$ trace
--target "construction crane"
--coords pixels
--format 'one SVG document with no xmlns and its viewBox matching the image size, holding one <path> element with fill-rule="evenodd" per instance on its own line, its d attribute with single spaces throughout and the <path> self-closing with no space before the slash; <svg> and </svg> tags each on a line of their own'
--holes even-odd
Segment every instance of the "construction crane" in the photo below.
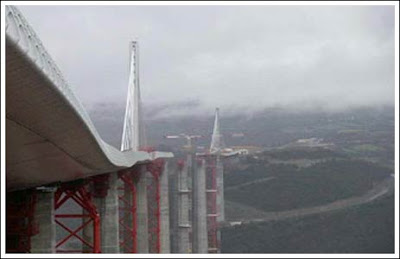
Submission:
<svg viewBox="0 0 400 259">
<path fill-rule="evenodd" d="M 165 135 L 164 138 L 169 139 L 186 139 L 186 145 L 182 148 L 186 151 L 190 152 L 194 151 L 194 149 L 192 143 L 193 143 L 192 140 L 197 139 L 205 137 L 201 135 L 190 135 L 183 133 L 182 133 L 178 135 Z"/>
</svg>

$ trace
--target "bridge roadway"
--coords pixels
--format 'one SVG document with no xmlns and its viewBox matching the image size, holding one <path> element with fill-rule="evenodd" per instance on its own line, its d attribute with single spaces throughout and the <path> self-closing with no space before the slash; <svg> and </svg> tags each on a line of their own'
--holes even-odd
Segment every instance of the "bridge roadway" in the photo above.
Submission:
<svg viewBox="0 0 400 259">
<path fill-rule="evenodd" d="M 6 190 L 10 191 L 38 186 L 56 182 L 64 182 L 109 172 L 113 172 L 162 157 L 173 157 L 172 153 L 160 152 L 138 152 L 128 151 L 122 152 L 103 141 L 82 105 L 73 93 L 37 36 L 16 8 L 7 5 L 6 10 L 6 143 Z"/>
</svg>

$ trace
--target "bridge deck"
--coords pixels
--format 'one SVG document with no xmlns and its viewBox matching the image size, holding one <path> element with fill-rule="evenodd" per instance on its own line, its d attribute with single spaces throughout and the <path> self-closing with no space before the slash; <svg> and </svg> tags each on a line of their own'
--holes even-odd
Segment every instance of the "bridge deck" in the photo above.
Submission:
<svg viewBox="0 0 400 259">
<path fill-rule="evenodd" d="M 120 151 L 104 142 L 101 138 L 83 107 L 73 94 L 50 57 L 33 31 L 23 19 L 15 8 L 7 7 L 6 48 L 6 183 L 7 191 L 26 188 L 61 181 L 68 181 L 93 175 L 111 172 L 130 167 L 138 163 L 143 163 L 159 157 L 172 157 L 172 153 L 156 152 L 150 153 L 144 152 Z"/>
</svg>

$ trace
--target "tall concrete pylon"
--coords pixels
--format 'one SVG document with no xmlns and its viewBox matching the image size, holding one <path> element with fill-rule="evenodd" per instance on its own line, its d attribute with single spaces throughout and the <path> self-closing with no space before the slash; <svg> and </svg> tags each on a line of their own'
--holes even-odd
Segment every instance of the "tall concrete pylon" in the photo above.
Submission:
<svg viewBox="0 0 400 259">
<path fill-rule="evenodd" d="M 131 150 L 134 151 L 139 151 L 140 148 L 146 145 L 144 125 L 142 114 L 142 106 L 140 94 L 139 69 L 139 47 L 137 41 L 132 41 L 130 44 L 130 72 L 129 76 L 127 100 L 125 114 L 121 146 L 121 151 Z M 140 169 L 141 176 L 138 181 L 135 182 L 137 193 L 137 218 L 138 226 L 137 233 L 138 231 L 137 249 L 138 253 L 149 253 L 148 238 L 148 214 L 147 212 L 146 175 L 147 173 L 144 164 Z"/>
<path fill-rule="evenodd" d="M 211 143 L 210 148 L 210 153 L 214 153 L 219 152 L 224 148 L 224 142 L 222 136 L 220 132 L 219 111 L 219 108 L 216 108 L 214 125 Z"/>
<path fill-rule="evenodd" d="M 140 94 L 139 75 L 139 47 L 137 41 L 132 41 L 130 45 L 130 70 L 128 86 L 128 90 L 127 99 L 124 122 L 122 138 L 121 145 L 121 151 L 129 150 L 138 151 L 140 147 L 144 146 L 146 141 L 144 133 L 145 133 L 144 128 L 143 120 L 141 112 L 142 106 Z"/>
<path fill-rule="evenodd" d="M 222 135 L 220 129 L 219 112 L 219 108 L 216 108 L 214 126 L 211 143 L 210 148 L 210 153 L 216 155 L 216 165 L 217 197 L 217 215 L 218 213 L 217 221 L 222 223 L 225 219 L 224 214 L 224 194 L 223 171 L 223 165 L 221 159 L 221 150 L 225 147 Z"/>
</svg>

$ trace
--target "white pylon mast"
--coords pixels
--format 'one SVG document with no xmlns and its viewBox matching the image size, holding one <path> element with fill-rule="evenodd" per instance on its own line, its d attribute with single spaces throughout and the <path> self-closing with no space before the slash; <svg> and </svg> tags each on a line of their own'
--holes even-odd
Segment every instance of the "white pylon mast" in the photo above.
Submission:
<svg viewBox="0 0 400 259">
<path fill-rule="evenodd" d="M 128 91 L 124 123 L 121 146 L 121 151 L 130 150 L 134 151 L 138 151 L 141 146 L 143 141 L 143 130 L 141 130 L 141 126 L 142 121 L 141 114 L 141 100 L 140 96 L 139 75 L 139 69 L 138 44 L 136 41 L 132 41 L 130 45 L 130 70 L 128 86 Z"/>
<path fill-rule="evenodd" d="M 214 127 L 212 137 L 210 148 L 210 153 L 220 152 L 224 147 L 224 145 L 221 133 L 220 132 L 219 112 L 219 108 L 216 108 L 215 117 Z"/>
</svg>

